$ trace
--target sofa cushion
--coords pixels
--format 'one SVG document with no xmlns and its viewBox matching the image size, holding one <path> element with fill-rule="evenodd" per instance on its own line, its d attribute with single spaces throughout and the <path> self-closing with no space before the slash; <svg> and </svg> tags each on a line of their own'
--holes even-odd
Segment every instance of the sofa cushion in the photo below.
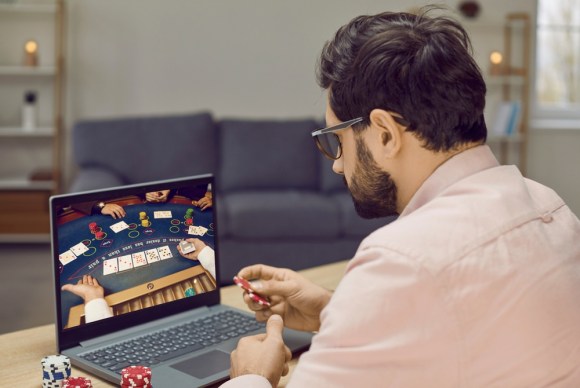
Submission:
<svg viewBox="0 0 580 388">
<path fill-rule="evenodd" d="M 231 193 L 222 196 L 221 210 L 226 212 L 225 219 L 226 225 L 225 229 L 230 237 L 241 238 L 239 237 L 265 239 L 270 238 L 285 239 L 298 238 L 335 238 L 339 236 L 339 210 L 336 202 L 331 198 L 312 192 L 291 190 L 283 191 L 270 191 L 242 192 Z"/>
<path fill-rule="evenodd" d="M 85 168 L 79 171 L 74 181 L 69 190 L 69 192 L 75 192 L 93 190 L 99 189 L 120 186 L 124 184 L 121 178 L 113 173 L 110 169 L 106 169 L 95 167 L 88 167 L 90 168 Z"/>
<path fill-rule="evenodd" d="M 125 184 L 143 182 L 206 173 L 215 173 L 216 159 L 216 133 L 211 115 L 208 112 L 190 115 L 82 121 L 75 125 L 72 136 L 74 155 L 75 160 L 81 168 L 97 166 L 105 169 L 109 169 L 122 178 Z"/>
<path fill-rule="evenodd" d="M 358 237 L 363 238 L 375 230 L 397 219 L 395 216 L 382 218 L 370 219 L 364 219 L 356 213 L 350 193 L 337 193 L 332 195 L 332 197 L 336 202 L 340 210 L 340 222 L 342 235 L 349 237 Z"/>
<path fill-rule="evenodd" d="M 300 120 L 270 121 L 262 120 L 223 120 L 220 124 L 220 168 L 218 177 L 221 189 L 225 191 L 253 189 L 273 189 L 286 188 L 315 190 L 318 186 L 318 163 L 317 152 L 310 134 L 317 126 L 316 120 Z"/>
</svg>

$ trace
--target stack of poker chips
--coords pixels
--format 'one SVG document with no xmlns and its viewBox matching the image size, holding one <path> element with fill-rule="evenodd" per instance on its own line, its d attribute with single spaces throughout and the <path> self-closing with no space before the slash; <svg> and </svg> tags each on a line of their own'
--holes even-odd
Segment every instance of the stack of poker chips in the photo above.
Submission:
<svg viewBox="0 0 580 388">
<path fill-rule="evenodd" d="M 121 371 L 122 378 L 120 384 L 120 388 L 136 387 L 152 388 L 151 381 L 151 368 L 144 366 L 129 366 Z"/>
<path fill-rule="evenodd" d="M 62 355 L 51 355 L 44 357 L 41 361 L 43 376 L 43 388 L 62 388 L 62 382 L 67 378 L 71 376 L 71 363 L 69 357 Z"/>
<path fill-rule="evenodd" d="M 186 211 L 185 216 L 185 224 L 188 225 L 193 225 L 193 210 L 192 208 L 188 208 Z"/>
<path fill-rule="evenodd" d="M 89 227 L 90 231 L 92 234 L 96 234 L 97 233 L 99 228 L 96 222 L 91 222 L 90 224 L 89 222 Z"/>
<path fill-rule="evenodd" d="M 139 218 L 143 227 L 149 227 L 151 224 L 147 215 L 146 212 L 140 212 L 139 214 Z"/>
<path fill-rule="evenodd" d="M 106 236 L 104 232 L 103 231 L 99 231 L 95 233 L 95 238 L 98 240 L 102 240 Z"/>
<path fill-rule="evenodd" d="M 83 377 L 70 377 L 66 379 L 65 379 L 62 384 L 62 388 L 93 388 L 92 384 L 90 379 Z"/>
</svg>

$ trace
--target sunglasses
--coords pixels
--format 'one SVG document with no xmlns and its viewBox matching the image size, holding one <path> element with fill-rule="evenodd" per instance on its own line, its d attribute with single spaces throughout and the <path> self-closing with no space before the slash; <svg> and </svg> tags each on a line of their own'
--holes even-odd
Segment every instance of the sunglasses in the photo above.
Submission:
<svg viewBox="0 0 580 388">
<path fill-rule="evenodd" d="M 313 137 L 318 149 L 328 158 L 332 160 L 336 160 L 340 158 L 342 154 L 342 147 L 338 136 L 335 132 L 349 127 L 364 120 L 361 116 L 358 118 L 343 122 L 333 126 L 313 131 L 310 135 Z"/>
</svg>

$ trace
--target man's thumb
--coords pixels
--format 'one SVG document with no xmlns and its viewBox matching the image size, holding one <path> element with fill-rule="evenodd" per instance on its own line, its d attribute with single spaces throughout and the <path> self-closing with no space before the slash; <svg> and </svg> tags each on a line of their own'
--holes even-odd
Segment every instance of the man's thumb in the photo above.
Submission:
<svg viewBox="0 0 580 388">
<path fill-rule="evenodd" d="M 270 316 L 267 322 L 266 327 L 266 332 L 268 337 L 272 336 L 281 338 L 284 327 L 284 323 L 282 318 L 280 315 L 275 314 L 271 316 Z"/>
</svg>

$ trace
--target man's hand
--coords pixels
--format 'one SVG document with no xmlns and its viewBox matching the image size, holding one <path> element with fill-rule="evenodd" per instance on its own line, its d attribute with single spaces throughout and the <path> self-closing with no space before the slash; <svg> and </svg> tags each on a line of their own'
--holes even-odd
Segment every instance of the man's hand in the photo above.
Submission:
<svg viewBox="0 0 580 388">
<path fill-rule="evenodd" d="M 169 196 L 170 190 L 159 190 L 161 191 L 150 192 L 145 194 L 145 199 L 147 202 L 158 203 L 163 203 L 167 201 Z"/>
<path fill-rule="evenodd" d="M 212 196 L 207 194 L 206 195 L 197 201 L 193 201 L 192 203 L 193 205 L 198 207 L 203 211 L 208 208 L 212 207 L 213 203 Z"/>
<path fill-rule="evenodd" d="M 94 299 L 100 298 L 104 298 L 104 290 L 102 286 L 98 283 L 97 279 L 89 275 L 84 275 L 75 285 L 71 284 L 67 284 L 63 285 L 61 289 L 64 291 L 68 291 L 82 298 L 85 304 L 90 301 Z"/>
<path fill-rule="evenodd" d="M 289 370 L 288 363 L 291 359 L 292 355 L 288 347 L 284 345 L 282 335 L 284 324 L 282 318 L 278 315 L 274 315 L 269 318 L 266 327 L 266 333 L 242 338 L 239 342 L 237 348 L 231 354 L 231 360 L 230 377 L 232 378 L 247 374 L 255 374 L 260 375 L 268 379 L 272 386 L 276 387 L 281 377 L 287 374 Z"/>
<path fill-rule="evenodd" d="M 271 307 L 265 306 L 254 301 L 244 292 L 244 300 L 251 310 L 255 311 L 256 319 L 262 323 L 274 314 L 280 315 L 288 328 L 305 331 L 317 331 L 320 327 L 320 314 L 322 310 L 328 303 L 332 295 L 331 291 L 325 289 L 309 281 L 294 271 L 287 269 L 281 269 L 264 265 L 254 265 L 242 269 L 237 275 L 249 280 L 254 290 L 261 295 L 270 299 Z"/>
<path fill-rule="evenodd" d="M 113 218 L 115 219 L 122 218 L 126 216 L 126 213 L 124 209 L 120 206 L 116 204 L 106 204 L 101 211 L 101 214 L 105 215 L 109 215 Z"/>
<path fill-rule="evenodd" d="M 197 260 L 199 254 L 200 254 L 201 250 L 207 246 L 202 240 L 195 238 L 189 238 L 191 239 L 186 239 L 186 241 L 193 243 L 194 247 L 195 247 L 195 251 L 185 254 L 182 252 L 181 247 L 177 244 L 177 249 L 181 256 L 191 260 Z"/>
</svg>

